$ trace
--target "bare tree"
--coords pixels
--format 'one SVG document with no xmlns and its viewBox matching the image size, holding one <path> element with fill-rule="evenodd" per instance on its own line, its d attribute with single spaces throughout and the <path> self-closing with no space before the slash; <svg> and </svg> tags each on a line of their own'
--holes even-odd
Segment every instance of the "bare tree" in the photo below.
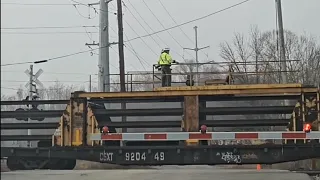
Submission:
<svg viewBox="0 0 320 180">
<path fill-rule="evenodd" d="M 220 54 L 221 57 L 232 64 L 235 72 L 244 74 L 236 79 L 241 83 L 254 83 L 258 82 L 265 83 L 279 83 L 280 76 L 279 75 L 280 68 L 277 32 L 275 31 L 260 32 L 257 27 L 252 28 L 248 38 L 239 33 L 236 33 L 232 42 L 225 42 L 220 44 L 221 49 Z M 302 35 L 298 35 L 286 29 L 285 34 L 285 41 L 286 57 L 289 61 L 287 62 L 288 80 L 290 82 L 300 82 L 300 83 L 316 85 L 320 83 L 320 45 L 316 38 L 312 36 Z M 258 74 L 253 76 L 251 72 Z"/>
<path fill-rule="evenodd" d="M 278 47 L 278 36 L 277 31 L 271 31 L 261 32 L 257 27 L 253 27 L 247 37 L 239 33 L 234 34 L 234 39 L 230 42 L 224 42 L 220 44 L 220 55 L 222 59 L 231 63 L 235 72 L 241 74 L 241 76 L 235 76 L 236 80 L 236 83 L 246 84 L 255 83 L 280 83 L 280 56 Z M 304 35 L 298 35 L 286 29 L 285 34 L 285 47 L 287 63 L 287 74 L 289 83 L 301 83 L 311 85 L 320 85 L 320 45 L 318 39 L 310 35 L 302 34 Z M 281 102 L 275 102 L 266 101 L 254 103 L 254 105 L 274 105 Z M 307 167 L 309 163 L 301 163 L 302 166 Z M 261 118 L 272 117 L 266 116 L 258 116 Z"/>
</svg>

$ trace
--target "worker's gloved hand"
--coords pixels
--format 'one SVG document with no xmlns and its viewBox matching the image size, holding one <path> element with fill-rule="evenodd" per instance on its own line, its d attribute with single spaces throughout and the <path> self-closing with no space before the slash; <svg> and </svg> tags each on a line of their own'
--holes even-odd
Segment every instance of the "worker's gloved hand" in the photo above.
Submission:
<svg viewBox="0 0 320 180">
<path fill-rule="evenodd" d="M 154 65 L 155 69 L 159 69 L 160 67 L 160 65 L 155 65 L 155 67 Z"/>
</svg>

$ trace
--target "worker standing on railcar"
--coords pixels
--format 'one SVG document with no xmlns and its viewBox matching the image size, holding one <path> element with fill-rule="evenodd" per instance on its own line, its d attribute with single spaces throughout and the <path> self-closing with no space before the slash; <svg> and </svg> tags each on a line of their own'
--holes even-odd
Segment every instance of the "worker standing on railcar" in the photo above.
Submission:
<svg viewBox="0 0 320 180">
<path fill-rule="evenodd" d="M 174 63 L 178 63 L 174 60 L 173 60 L 170 54 L 170 49 L 168 48 L 166 48 L 162 50 L 160 57 L 158 61 L 158 66 L 157 64 L 156 68 L 161 68 L 162 76 L 161 81 L 162 79 L 162 87 L 172 86 L 171 85 L 171 64 Z"/>
</svg>

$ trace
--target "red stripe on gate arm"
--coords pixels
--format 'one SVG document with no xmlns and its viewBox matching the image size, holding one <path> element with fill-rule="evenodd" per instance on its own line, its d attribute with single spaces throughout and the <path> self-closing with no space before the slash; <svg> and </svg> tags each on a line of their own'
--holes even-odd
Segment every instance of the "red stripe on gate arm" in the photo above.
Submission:
<svg viewBox="0 0 320 180">
<path fill-rule="evenodd" d="M 167 138 L 167 134 L 163 133 L 165 134 L 157 134 L 148 133 L 144 134 L 144 139 L 147 140 L 166 140 Z"/>
<path fill-rule="evenodd" d="M 101 137 L 102 140 L 122 140 L 122 134 L 102 134 Z"/>
<path fill-rule="evenodd" d="M 197 133 L 189 133 L 189 139 L 210 139 L 208 140 L 212 139 L 212 134 L 210 133 L 201 134 Z"/>
<path fill-rule="evenodd" d="M 258 133 L 235 133 L 235 139 L 258 139 L 259 135 L 258 137 Z"/>
<path fill-rule="evenodd" d="M 282 138 L 287 139 L 297 139 L 295 138 L 300 139 L 305 139 L 306 137 L 306 133 L 293 133 L 287 132 L 289 133 L 285 132 L 287 133 L 282 133 Z"/>
</svg>

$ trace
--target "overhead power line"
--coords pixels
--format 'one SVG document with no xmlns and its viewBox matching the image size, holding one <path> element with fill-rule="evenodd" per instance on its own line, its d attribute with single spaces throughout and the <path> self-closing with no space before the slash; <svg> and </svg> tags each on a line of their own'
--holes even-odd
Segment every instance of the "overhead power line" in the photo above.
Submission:
<svg viewBox="0 0 320 180">
<path fill-rule="evenodd" d="M 165 5 L 160 1 L 162 0 L 158 0 L 160 4 L 166 12 L 167 15 L 170 16 L 170 17 L 175 24 L 177 25 L 178 24 L 176 20 L 175 20 L 171 14 L 167 9 Z M 180 31 L 182 32 L 187 39 L 189 39 L 190 42 L 193 43 L 195 42 L 183 31 L 183 29 L 179 26 Z"/>
<path fill-rule="evenodd" d="M 70 81 L 66 80 L 43 80 L 40 82 L 84 82 L 84 81 L 78 80 L 80 81 L 72 80 L 68 80 Z M 20 80 L 0 80 L 3 82 L 24 82 L 26 81 Z M 96 81 L 91 81 L 94 82 L 98 82 Z M 85 83 L 86 82 L 88 81 L 85 81 Z"/>
<path fill-rule="evenodd" d="M 94 26 L 94 25 L 92 26 L 42 26 L 26 27 L 1 27 L 1 29 L 15 30 L 22 29 L 20 30 L 27 29 L 61 29 L 76 28 L 84 28 L 97 27 L 99 26 Z"/>
<path fill-rule="evenodd" d="M 128 11 L 132 16 L 144 30 L 146 33 L 149 33 L 146 29 L 140 22 L 136 17 L 126 5 L 123 1 L 123 5 Z M 161 48 L 161 47 L 157 41 L 151 36 L 151 38 L 155 43 L 157 45 Z"/>
<path fill-rule="evenodd" d="M 79 73 L 75 72 L 47 72 L 46 70 L 46 74 L 59 74 L 63 75 L 61 74 L 70 75 L 83 75 L 80 77 L 84 76 L 91 75 L 98 75 L 95 73 L 83 73 L 77 72 Z M 17 73 L 25 73 L 22 71 L 17 71 L 5 70 L 1 70 L 1 73 L 14 73 L 12 72 Z"/>
<path fill-rule="evenodd" d="M 142 0 L 145 5 L 150 12 L 155 18 L 164 29 L 165 27 L 161 21 L 160 19 L 159 21 L 159 19 L 147 4 L 144 0 Z M 169 31 L 167 31 L 167 32 L 176 43 L 182 48 L 183 48 L 183 47 Z M 187 53 L 194 58 L 188 51 Z"/>
<path fill-rule="evenodd" d="M 1 3 L 1 5 L 39 5 L 44 6 L 42 5 L 47 6 L 52 6 L 56 5 L 59 6 L 63 6 L 67 5 L 65 6 L 74 5 L 81 5 L 79 4 L 74 4 L 68 3 L 70 4 L 66 3 L 55 3 L 57 4 L 49 3 Z"/>
<path fill-rule="evenodd" d="M 102 10 L 98 8 L 93 7 L 93 4 L 86 4 L 76 1 L 72 1 L 76 3 L 68 3 L 70 4 L 66 3 L 65 4 L 61 3 L 54 4 L 46 3 L 1 3 L 1 5 L 21 5 L 30 6 L 34 5 L 45 6 L 76 6 L 81 5 L 86 6 L 95 10 L 105 11 L 106 12 L 114 14 L 116 12 L 111 12 L 103 10 Z"/>
<path fill-rule="evenodd" d="M 98 50 L 100 47 L 99 48 L 95 48 L 88 50 L 84 51 L 80 51 L 78 52 L 65 55 L 59 56 L 52 58 L 45 59 L 41 60 L 33 61 L 21 62 L 17 63 L 1 64 L 1 66 L 10 66 L 14 65 L 29 64 L 36 64 L 43 63 L 59 59 L 62 59 L 63 58 L 72 56 L 85 53 L 90 52 L 94 50 Z M 103 47 L 100 48 L 106 48 L 107 46 Z"/>
<path fill-rule="evenodd" d="M 124 46 L 130 50 L 129 51 L 135 56 L 136 56 L 143 68 L 145 69 L 145 68 L 142 61 L 140 60 L 142 60 L 147 64 L 149 63 L 141 57 L 134 49 L 131 43 L 132 42 L 129 42 L 124 45 Z M 111 25 L 110 28 L 116 35 L 117 33 L 112 27 Z M 124 34 L 128 40 L 128 37 L 124 31 Z M 112 47 L 113 46 L 109 46 L 117 53 L 119 53 L 115 51 Z M 132 48 L 130 49 L 128 48 Z M 140 57 L 142 58 L 139 58 Z"/>
<path fill-rule="evenodd" d="M 1 85 L 1 89 L 5 89 L 14 90 L 19 90 L 21 89 L 8 87 L 2 87 Z"/>
<path fill-rule="evenodd" d="M 133 9 L 143 21 L 149 28 L 152 32 L 155 32 L 151 26 L 146 21 L 135 7 L 130 1 L 131 0 L 127 1 L 131 6 Z M 156 35 L 158 38 L 162 43 L 163 44 L 167 47 L 169 47 L 168 43 L 163 40 L 157 33 Z M 174 53 L 183 58 L 183 55 L 182 55 L 178 52 L 174 50 L 170 50 Z M 128 7 L 125 5 L 124 5 L 128 10 L 130 12 Z M 162 47 L 158 46 L 161 48 L 164 48 Z M 152 37 L 151 35 L 150 37 Z M 153 37 L 152 39 L 154 39 Z"/>
<path fill-rule="evenodd" d="M 79 34 L 94 33 L 99 33 L 97 32 L 1 32 L 1 36 L 3 34 L 33 34 L 37 35 L 46 34 Z"/>
<path fill-rule="evenodd" d="M 126 40 L 125 42 L 129 42 L 140 38 L 151 36 L 155 34 L 176 28 L 193 22 L 206 18 L 219 13 L 227 10 L 240 5 L 244 3 L 248 2 L 251 0 L 246 0 L 228 7 L 222 9 L 201 17 L 185 22 L 171 27 L 161 30 L 145 35 L 136 37 L 131 39 Z M 90 52 L 94 50 L 98 50 L 100 48 L 106 48 L 107 46 L 103 47 L 100 47 L 88 50 L 65 55 L 47 59 L 35 61 L 22 62 L 16 63 L 5 64 L 1 64 L 1 66 L 8 66 L 24 64 L 35 64 L 47 62 L 59 59 L 76 55 L 81 54 L 88 52 Z"/>
<path fill-rule="evenodd" d="M 189 24 L 193 22 L 201 20 L 209 17 L 216 14 L 220 13 L 229 9 L 233 8 L 250 1 L 251 0 L 246 0 L 244 1 L 243 1 L 239 3 L 233 5 L 214 12 L 204 16 L 188 21 L 174 26 L 172 26 L 168 28 L 163 29 L 152 33 L 141 36 L 136 37 L 128 40 L 126 42 L 135 40 L 141 38 L 151 36 L 155 34 L 156 34 L 170 30 L 184 25 Z"/>
</svg>

